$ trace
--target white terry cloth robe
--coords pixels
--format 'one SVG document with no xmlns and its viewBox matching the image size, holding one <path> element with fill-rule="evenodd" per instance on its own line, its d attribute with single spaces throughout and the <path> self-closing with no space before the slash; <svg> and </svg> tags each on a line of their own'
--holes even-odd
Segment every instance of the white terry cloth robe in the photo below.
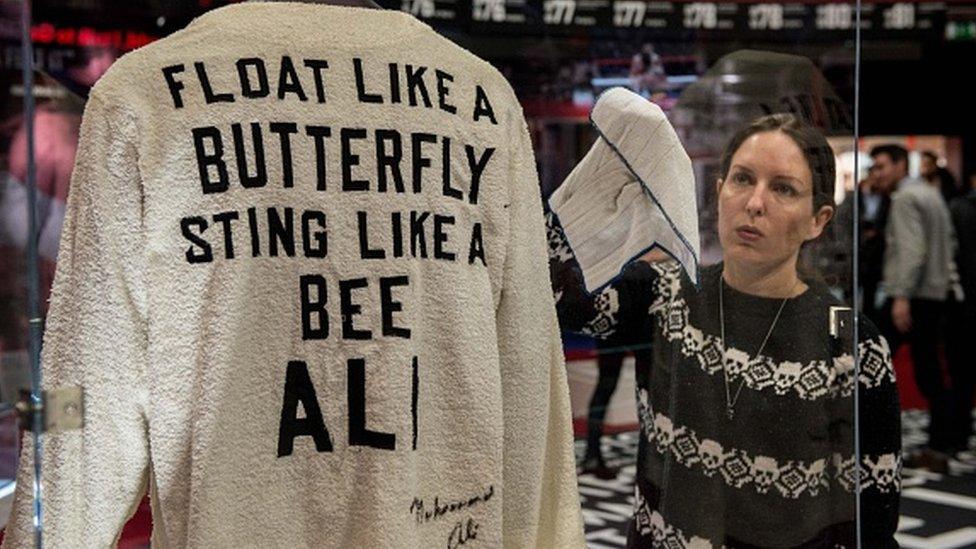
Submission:
<svg viewBox="0 0 976 549">
<path fill-rule="evenodd" d="M 655 247 L 661 248 L 680 262 L 692 280 L 697 283 L 700 253 L 697 200 L 692 165 L 667 117 L 658 106 L 625 88 L 613 88 L 600 95 L 591 115 L 591 121 L 600 136 L 583 159 L 549 198 L 549 205 L 558 218 L 581 269 L 587 291 L 594 292 L 610 283 L 628 262 Z"/>
<path fill-rule="evenodd" d="M 120 58 L 93 88 L 86 109 L 68 203 L 42 357 L 44 389 L 81 385 L 86 395 L 84 429 L 43 435 L 43 538 L 48 547 L 109 547 L 147 490 L 151 496 L 154 547 L 424 548 L 439 547 L 572 548 L 584 546 L 575 470 L 568 389 L 548 270 L 541 198 L 528 130 L 514 92 L 499 72 L 405 13 L 308 4 L 255 2 L 226 6 L 199 17 L 186 28 Z M 4 547 L 32 547 L 32 440 L 26 440 L 15 504 Z"/>
</svg>

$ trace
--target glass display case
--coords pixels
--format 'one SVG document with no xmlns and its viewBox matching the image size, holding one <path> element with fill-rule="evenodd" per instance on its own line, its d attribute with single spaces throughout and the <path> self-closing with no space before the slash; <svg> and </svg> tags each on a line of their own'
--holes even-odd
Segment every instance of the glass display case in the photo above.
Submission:
<svg viewBox="0 0 976 549">
<path fill-rule="evenodd" d="M 654 546 L 696 547 L 739 546 L 787 547 L 824 543 L 853 546 L 860 523 L 866 547 L 890 543 L 897 523 L 899 441 L 896 391 L 887 350 L 869 321 L 859 324 L 861 345 L 854 348 L 855 245 L 849 192 L 867 171 L 841 157 L 855 145 L 858 10 L 855 4 L 766 4 L 547 0 L 543 2 L 474 3 L 468 30 L 457 39 L 485 56 L 511 78 L 533 130 L 543 196 L 550 207 L 551 269 L 564 336 L 581 465 L 580 490 L 591 547 Z M 873 434 L 857 444 L 855 356 L 873 372 L 859 388 L 871 391 Z M 863 30 L 882 25 L 894 16 L 877 10 L 860 19 Z M 858 523 L 857 483 L 869 494 Z M 687 158 L 668 152 L 674 138 Z M 688 164 L 675 172 L 658 164 Z"/>
<path fill-rule="evenodd" d="M 877 209 L 892 191 L 870 173 L 873 145 L 895 142 L 908 148 L 910 174 L 919 174 L 922 148 L 962 166 L 960 141 L 954 136 L 861 139 L 859 98 L 862 34 L 899 43 L 966 36 L 971 23 L 941 3 L 743 2 L 615 0 L 381 0 L 382 8 L 407 12 L 494 66 L 511 83 L 529 126 L 546 217 L 553 299 L 561 323 L 579 466 L 579 491 L 589 547 L 893 547 L 898 520 L 903 459 L 898 388 L 889 340 L 892 299 L 880 282 L 885 254 L 864 239 L 885 231 Z M 84 104 L 91 86 L 123 54 L 179 30 L 194 17 L 226 3 L 202 1 L 131 5 L 109 17 L 111 2 L 35 8 L 32 21 L 21 2 L 0 2 L 3 36 L 0 221 L 0 524 L 7 522 L 24 425 L 18 426 L 17 402 L 38 402 L 40 319 L 46 315 Z M 142 503 L 120 539 L 120 547 L 147 547 L 150 529 L 148 504 Z M 23 48 L 33 52 L 31 72 L 23 72 Z M 911 533 L 898 539 L 907 546 L 923 546 Z"/>
</svg>

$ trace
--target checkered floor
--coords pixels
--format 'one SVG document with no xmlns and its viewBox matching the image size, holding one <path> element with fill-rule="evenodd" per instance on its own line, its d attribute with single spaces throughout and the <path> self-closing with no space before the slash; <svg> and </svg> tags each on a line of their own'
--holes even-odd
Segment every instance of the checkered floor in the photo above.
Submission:
<svg viewBox="0 0 976 549">
<path fill-rule="evenodd" d="M 950 474 L 942 475 L 922 470 L 904 469 L 898 542 L 905 548 L 947 549 L 956 548 L 976 548 L 976 451 L 957 454 L 950 462 Z M 580 475 L 579 486 L 589 549 L 604 549 L 624 547 L 627 523 L 630 519 L 638 435 L 635 431 L 603 437 L 604 455 L 609 466 L 621 468 L 618 477 L 611 481 L 598 480 L 591 475 Z M 924 443 L 928 414 L 921 411 L 908 411 L 903 413 L 903 446 L 908 452 Z M 580 460 L 585 449 L 584 441 L 577 441 L 576 450 Z M 976 447 L 976 439 L 969 447 Z"/>
</svg>

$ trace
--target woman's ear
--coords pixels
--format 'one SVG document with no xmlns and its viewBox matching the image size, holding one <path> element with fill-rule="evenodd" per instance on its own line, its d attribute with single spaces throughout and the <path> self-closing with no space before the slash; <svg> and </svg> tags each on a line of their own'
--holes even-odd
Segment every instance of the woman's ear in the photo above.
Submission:
<svg viewBox="0 0 976 549">
<path fill-rule="evenodd" d="M 824 205 L 820 209 L 813 217 L 811 223 L 811 231 L 809 237 L 805 240 L 809 241 L 818 238 L 822 233 L 824 229 L 834 215 L 834 208 L 828 205 Z"/>
<path fill-rule="evenodd" d="M 724 181 L 722 178 L 717 178 L 716 181 L 716 196 L 720 195 L 722 186 Z"/>
</svg>

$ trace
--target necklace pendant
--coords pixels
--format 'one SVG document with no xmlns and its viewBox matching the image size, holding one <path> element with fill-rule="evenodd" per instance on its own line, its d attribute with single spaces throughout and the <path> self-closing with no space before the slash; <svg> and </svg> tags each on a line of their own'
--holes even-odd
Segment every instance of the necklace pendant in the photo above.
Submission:
<svg viewBox="0 0 976 549">
<path fill-rule="evenodd" d="M 732 420 L 734 416 L 734 410 L 731 406 L 727 407 L 727 416 L 729 420 Z"/>
</svg>

